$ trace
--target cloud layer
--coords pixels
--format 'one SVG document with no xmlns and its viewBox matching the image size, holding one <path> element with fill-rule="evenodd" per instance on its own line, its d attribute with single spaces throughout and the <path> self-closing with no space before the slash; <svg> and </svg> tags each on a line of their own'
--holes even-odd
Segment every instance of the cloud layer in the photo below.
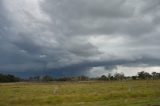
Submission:
<svg viewBox="0 0 160 106">
<path fill-rule="evenodd" d="M 160 49 L 159 44 L 160 46 L 160 29 L 160 11 L 159 13 L 160 5 L 160 0 L 136 0 L 132 1 L 128 0 L 66 0 L 14 0 L 0 0 L 0 72 L 11 73 L 19 73 L 44 74 L 51 73 L 57 75 L 89 75 L 93 76 L 93 71 L 97 75 L 101 74 L 104 70 L 108 71 L 117 70 L 119 66 L 124 67 L 141 67 L 142 70 L 145 67 L 159 67 L 160 63 L 160 54 L 159 56 Z M 95 69 L 103 71 L 95 72 Z"/>
</svg>

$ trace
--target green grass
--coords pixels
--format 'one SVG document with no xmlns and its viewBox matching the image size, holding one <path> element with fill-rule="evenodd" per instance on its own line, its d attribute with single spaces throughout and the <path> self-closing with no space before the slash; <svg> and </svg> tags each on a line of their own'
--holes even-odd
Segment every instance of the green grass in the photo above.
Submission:
<svg viewBox="0 0 160 106">
<path fill-rule="evenodd" d="M 160 80 L 150 80 L 148 81 L 117 81 L 107 82 L 109 81 L 103 82 L 58 82 L 46 83 L 4 83 L 0 84 L 0 106 L 145 106 L 149 104 L 156 104 L 160 105 Z"/>
</svg>

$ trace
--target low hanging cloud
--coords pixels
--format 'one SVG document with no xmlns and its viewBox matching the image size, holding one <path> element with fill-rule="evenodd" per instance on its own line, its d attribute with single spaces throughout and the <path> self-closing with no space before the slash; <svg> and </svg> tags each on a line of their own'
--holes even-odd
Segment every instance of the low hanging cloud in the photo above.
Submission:
<svg viewBox="0 0 160 106">
<path fill-rule="evenodd" d="M 56 76 L 69 75 L 86 75 L 92 76 L 95 71 L 94 70 L 98 68 L 99 71 L 94 74 L 98 75 L 105 71 L 119 70 L 118 66 L 127 67 L 145 67 L 158 67 L 160 62 L 160 58 L 159 54 L 160 50 L 159 43 L 160 38 L 159 34 L 160 22 L 159 23 L 160 16 L 159 7 L 160 1 L 158 0 L 135 0 L 133 1 L 127 0 L 64 0 L 13 0 L 0 0 L 0 72 L 17 74 L 19 73 L 28 75 L 33 74 L 49 74 L 51 73 Z"/>
</svg>

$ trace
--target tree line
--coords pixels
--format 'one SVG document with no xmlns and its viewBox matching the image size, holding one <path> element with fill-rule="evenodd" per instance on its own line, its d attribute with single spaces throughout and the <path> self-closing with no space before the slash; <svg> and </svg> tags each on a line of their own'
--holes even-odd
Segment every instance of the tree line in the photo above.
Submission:
<svg viewBox="0 0 160 106">
<path fill-rule="evenodd" d="M 98 79 L 101 80 L 128 80 L 126 79 L 135 80 L 144 80 L 151 79 L 155 80 L 160 79 L 160 73 L 156 72 L 152 72 L 151 74 L 147 72 L 143 71 L 139 72 L 138 72 L 136 76 L 125 76 L 124 73 L 116 73 L 113 75 L 109 74 L 106 76 L 107 75 L 103 75 Z"/>
<path fill-rule="evenodd" d="M 16 77 L 13 75 L 7 74 L 9 75 L 0 74 L 0 82 L 19 82 L 20 80 L 20 78 Z"/>
<path fill-rule="evenodd" d="M 105 81 L 109 80 L 107 81 L 112 80 L 144 80 L 151 79 L 155 80 L 160 79 L 160 73 L 156 72 L 152 72 L 151 74 L 147 72 L 143 71 L 139 72 L 138 72 L 136 76 L 125 76 L 124 73 L 117 73 L 117 72 L 113 74 L 113 75 L 109 73 L 108 75 L 103 75 L 99 77 L 93 78 L 91 78 L 87 76 L 82 75 L 82 76 L 71 77 L 67 77 L 53 78 L 52 76 L 46 75 L 42 77 L 38 76 L 33 77 L 29 77 L 28 81 L 81 81 L 96 80 Z"/>
<path fill-rule="evenodd" d="M 155 80 L 160 79 L 160 73 L 156 72 L 152 72 L 151 74 L 147 72 L 143 71 L 139 72 L 138 72 L 136 76 L 125 76 L 124 73 L 117 73 L 117 72 L 113 74 L 113 75 L 109 73 L 110 74 L 100 76 L 100 77 L 93 78 L 89 78 L 88 76 L 81 75 L 83 76 L 69 77 L 65 77 L 55 78 L 51 76 L 47 75 L 41 76 L 33 76 L 26 79 L 24 79 L 17 77 L 13 75 L 7 74 L 9 75 L 0 74 L 0 82 L 12 82 L 27 81 L 31 82 L 34 81 L 39 82 L 37 81 L 41 82 L 56 81 L 81 81 L 96 80 L 104 81 L 115 80 L 146 80 L 150 79 Z"/>
</svg>

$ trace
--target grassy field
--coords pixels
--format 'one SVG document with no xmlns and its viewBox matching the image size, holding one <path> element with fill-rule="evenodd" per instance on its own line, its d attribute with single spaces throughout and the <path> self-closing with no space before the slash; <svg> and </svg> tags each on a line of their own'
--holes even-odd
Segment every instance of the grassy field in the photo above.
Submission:
<svg viewBox="0 0 160 106">
<path fill-rule="evenodd" d="M 150 80 L 148 81 L 113 81 L 107 82 L 109 81 L 103 82 L 62 82 L 42 83 L 1 83 L 0 86 L 0 106 L 141 106 L 160 105 L 160 80 Z"/>
</svg>

